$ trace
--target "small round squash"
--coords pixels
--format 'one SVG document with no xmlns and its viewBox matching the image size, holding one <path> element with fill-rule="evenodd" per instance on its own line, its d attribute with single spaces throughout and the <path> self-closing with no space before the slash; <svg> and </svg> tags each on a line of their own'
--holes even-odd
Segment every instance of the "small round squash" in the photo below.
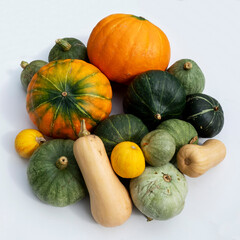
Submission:
<svg viewBox="0 0 240 240">
<path fill-rule="evenodd" d="M 42 201 L 55 206 L 61 207 L 66 206 L 75 202 L 85 197 L 87 193 L 86 187 L 73 153 L 73 147 L 74 141 L 71 140 L 55 139 L 47 142 L 43 144 L 35 151 L 30 160 L 27 172 L 29 182 L 32 189 L 36 196 Z"/>
<path fill-rule="evenodd" d="M 145 159 L 141 149 L 140 149 L 138 145 L 132 142 L 125 141 L 127 142 L 122 142 L 116 145 L 113 150 L 111 154 L 111 162 L 113 169 L 120 177 L 125 178 L 133 178 L 137 177 L 141 175 L 145 168 Z"/>
<path fill-rule="evenodd" d="M 18 134 L 15 139 L 15 148 L 17 153 L 22 157 L 28 159 L 32 156 L 33 153 L 40 145 L 41 144 L 46 141 L 42 134 L 38 131 L 34 129 L 25 129 L 18 133 Z"/>
<path fill-rule="evenodd" d="M 171 119 L 164 121 L 156 128 L 165 130 L 174 138 L 176 145 L 176 153 L 183 145 L 188 144 L 197 144 L 198 142 L 198 134 L 194 127 L 189 123 L 185 121 L 178 119 Z"/>
<path fill-rule="evenodd" d="M 49 62 L 61 59 L 78 59 L 83 60 L 88 62 L 87 49 L 85 45 L 79 40 L 75 38 L 61 38 L 63 39 L 58 39 L 57 38 L 56 43 L 54 46 L 51 50 L 48 57 Z"/>
<path fill-rule="evenodd" d="M 222 130 L 224 123 L 224 115 L 223 110 L 219 102 L 214 98 L 208 95 L 199 93 L 197 94 L 192 94 L 187 96 L 186 105 L 184 112 L 184 119 L 193 125 L 197 131 L 199 136 L 205 138 L 210 138 L 216 136 Z"/>
<path fill-rule="evenodd" d="M 48 63 L 42 60 L 35 60 L 27 64 L 27 62 L 26 61 L 22 61 L 20 65 L 23 69 L 20 77 L 22 85 L 25 91 L 27 91 L 27 88 L 32 78 L 37 71 L 42 67 Z"/>
<path fill-rule="evenodd" d="M 187 183 L 185 178 L 172 164 L 168 163 L 160 167 L 146 167 L 144 172 L 137 178 L 131 179 L 130 184 L 130 192 L 134 205 L 145 215 L 149 218 L 157 220 L 165 220 L 173 217 L 179 214 L 183 209 L 188 189 L 187 188 Z"/>
<path fill-rule="evenodd" d="M 142 139 L 141 144 L 141 148 L 144 154 L 146 160 L 150 165 L 155 166 L 160 166 L 164 165 L 170 161 L 171 160 L 175 153 L 176 148 L 176 144 L 174 139 L 166 130 L 158 129 L 160 130 L 155 130 L 150 132 Z"/>
<path fill-rule="evenodd" d="M 205 84 L 205 78 L 203 73 L 199 67 L 196 62 L 190 59 L 181 59 L 173 64 L 173 65 L 169 67 L 167 71 L 178 79 L 181 83 L 185 90 L 186 94 L 187 95 L 196 93 L 200 93 L 204 90 Z"/>
</svg>

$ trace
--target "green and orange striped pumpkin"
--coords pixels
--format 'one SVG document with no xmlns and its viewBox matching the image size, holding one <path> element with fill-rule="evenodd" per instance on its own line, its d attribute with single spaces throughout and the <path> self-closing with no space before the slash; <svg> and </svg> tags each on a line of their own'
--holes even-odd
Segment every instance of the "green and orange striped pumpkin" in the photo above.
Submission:
<svg viewBox="0 0 240 240">
<path fill-rule="evenodd" d="M 81 60 L 71 59 L 64 60 L 53 61 L 41 68 L 33 77 L 27 89 L 27 110 L 30 118 L 33 122 L 44 135 L 56 138 L 65 138 L 76 139 L 80 130 L 80 121 L 84 118 L 86 122 L 87 129 L 90 130 L 110 114 L 112 105 L 111 101 L 112 95 L 112 91 L 110 83 L 106 76 L 97 68 L 94 66 Z"/>
</svg>

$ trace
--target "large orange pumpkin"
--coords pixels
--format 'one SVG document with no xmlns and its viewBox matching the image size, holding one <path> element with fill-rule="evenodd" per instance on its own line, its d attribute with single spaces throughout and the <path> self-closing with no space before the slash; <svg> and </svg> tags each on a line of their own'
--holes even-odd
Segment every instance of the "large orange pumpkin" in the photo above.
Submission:
<svg viewBox="0 0 240 240">
<path fill-rule="evenodd" d="M 169 64 L 170 56 L 170 47 L 168 39 L 162 30 L 144 18 L 126 14 L 113 14 L 103 19 L 96 25 L 91 34 L 88 41 L 87 48 L 88 55 L 90 62 L 99 68 L 110 80 L 122 83 L 130 82 L 136 75 L 149 70 L 165 70 Z"/>
<path fill-rule="evenodd" d="M 92 65 L 81 60 L 76 60 L 69 59 L 65 60 L 60 60 L 51 62 L 40 69 L 33 77 L 28 87 L 27 94 L 27 110 L 32 121 L 44 135 L 56 138 L 67 138 L 76 139 L 80 130 L 80 121 L 84 118 L 86 123 L 87 129 L 90 130 L 110 114 L 112 105 L 111 103 L 112 91 L 109 81 L 105 75 L 99 71 L 99 69 Z"/>
</svg>

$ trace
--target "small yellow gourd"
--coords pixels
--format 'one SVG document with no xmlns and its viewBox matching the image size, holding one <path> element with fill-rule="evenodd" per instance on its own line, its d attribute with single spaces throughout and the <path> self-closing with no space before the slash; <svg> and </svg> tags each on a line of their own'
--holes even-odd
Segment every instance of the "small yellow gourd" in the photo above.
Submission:
<svg viewBox="0 0 240 240">
<path fill-rule="evenodd" d="M 142 151 L 139 146 L 135 143 L 127 141 L 119 143 L 115 146 L 111 154 L 111 162 L 113 169 L 120 177 L 127 178 L 134 178 L 140 176 L 143 172 L 145 168 L 145 159 Z"/>
<path fill-rule="evenodd" d="M 177 155 L 177 165 L 180 171 L 184 174 L 190 177 L 197 177 L 203 174 L 211 168 L 217 165 L 218 164 L 225 158 L 226 154 L 226 148 L 224 144 L 224 143 L 219 140 L 213 139 L 211 139 L 206 141 L 203 145 L 188 144 L 183 146 L 179 151 Z"/>
<path fill-rule="evenodd" d="M 30 158 L 33 153 L 40 145 L 42 143 L 46 141 L 42 134 L 38 131 L 34 129 L 25 129 L 18 133 L 18 134 L 15 139 L 15 148 L 17 153 L 22 157 L 27 159 Z"/>
<path fill-rule="evenodd" d="M 74 155 L 78 164 L 86 184 L 89 193 L 91 210 L 92 215 L 96 222 L 106 227 L 114 227 L 122 224 L 130 217 L 132 210 L 132 203 L 128 192 L 114 172 L 112 168 L 103 143 L 99 137 L 91 134 L 86 130 L 85 122 L 84 119 L 81 123 L 81 130 L 78 139 L 74 143 L 73 149 Z"/>
</svg>

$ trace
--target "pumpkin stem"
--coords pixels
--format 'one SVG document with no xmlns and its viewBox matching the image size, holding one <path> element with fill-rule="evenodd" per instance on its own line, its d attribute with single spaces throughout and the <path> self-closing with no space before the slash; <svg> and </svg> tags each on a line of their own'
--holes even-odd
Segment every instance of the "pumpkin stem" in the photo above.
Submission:
<svg viewBox="0 0 240 240">
<path fill-rule="evenodd" d="M 184 65 L 184 69 L 186 70 L 190 70 L 192 67 L 192 63 L 190 62 L 186 62 Z"/>
<path fill-rule="evenodd" d="M 42 137 L 36 137 L 36 140 L 38 144 L 40 144 L 46 141 L 46 139 Z"/>
<path fill-rule="evenodd" d="M 199 136 L 197 136 L 193 137 L 190 141 L 189 144 L 192 144 L 197 141 L 198 137 Z"/>
<path fill-rule="evenodd" d="M 28 64 L 29 66 L 28 62 L 24 61 L 22 61 L 20 65 L 24 70 L 27 66 Z"/>
<path fill-rule="evenodd" d="M 219 109 L 218 105 L 217 107 L 216 105 L 214 108 L 214 111 L 218 111 Z"/>
<path fill-rule="evenodd" d="M 154 116 L 157 120 L 161 120 L 161 116 L 158 112 L 157 114 L 154 115 L 156 116 Z"/>
<path fill-rule="evenodd" d="M 137 18 L 139 20 L 146 20 L 146 19 L 140 16 L 131 15 L 133 16 L 131 17 Z"/>
<path fill-rule="evenodd" d="M 154 220 L 153 219 L 153 218 L 146 216 L 147 222 Z"/>
<path fill-rule="evenodd" d="M 56 165 L 58 169 L 62 170 L 66 168 L 68 164 L 68 160 L 67 157 L 63 156 L 62 156 L 57 160 Z"/>
<path fill-rule="evenodd" d="M 57 44 L 61 47 L 63 51 L 67 51 L 70 50 L 71 46 L 72 45 L 65 40 L 63 39 L 58 39 L 55 41 L 56 43 Z"/>
<path fill-rule="evenodd" d="M 167 175 L 169 174 L 164 174 L 163 177 L 164 181 L 169 182 L 171 181 L 171 176 Z"/>
<path fill-rule="evenodd" d="M 185 165 L 189 166 L 191 164 L 191 160 L 188 158 L 184 159 L 184 161 Z"/>
<path fill-rule="evenodd" d="M 81 137 L 90 135 L 90 133 L 86 128 L 85 119 L 82 119 L 81 122 L 81 128 L 78 136 Z"/>
</svg>

